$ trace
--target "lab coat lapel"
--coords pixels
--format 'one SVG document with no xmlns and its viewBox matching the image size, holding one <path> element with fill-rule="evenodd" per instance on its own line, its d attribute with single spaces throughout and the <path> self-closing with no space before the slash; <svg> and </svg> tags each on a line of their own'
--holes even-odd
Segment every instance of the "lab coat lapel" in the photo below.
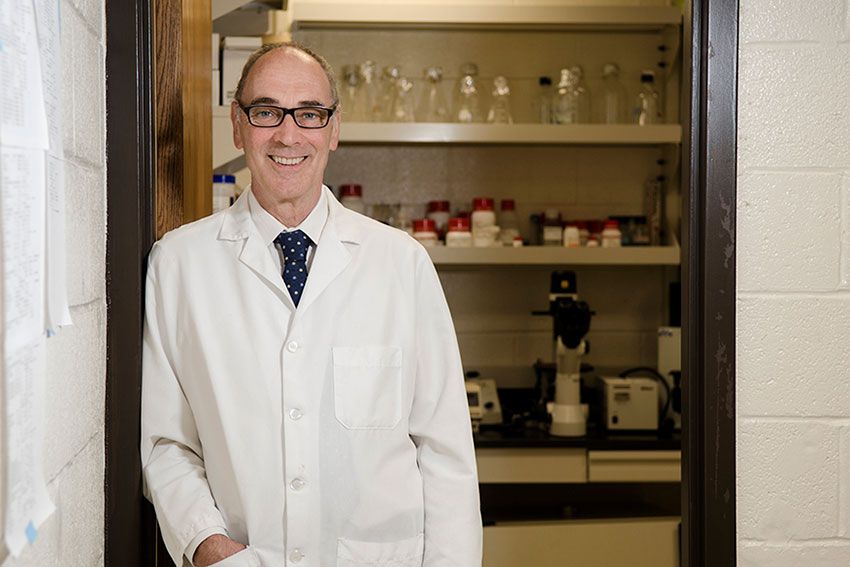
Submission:
<svg viewBox="0 0 850 567">
<path fill-rule="evenodd" d="M 246 190 L 240 197 L 234 205 L 225 211 L 222 226 L 219 235 L 220 240 L 244 240 L 239 256 L 239 261 L 251 270 L 256 276 L 260 278 L 278 294 L 284 301 L 288 301 L 291 307 L 291 300 L 284 286 L 283 280 L 274 263 L 268 249 L 268 243 L 264 242 L 251 221 Z"/>
<path fill-rule="evenodd" d="M 303 296 L 299 303 L 298 313 L 305 311 L 346 267 L 351 261 L 351 254 L 346 247 L 345 242 L 356 244 L 359 240 L 351 236 L 346 215 L 353 214 L 342 207 L 329 191 L 329 214 L 309 272 Z"/>
</svg>

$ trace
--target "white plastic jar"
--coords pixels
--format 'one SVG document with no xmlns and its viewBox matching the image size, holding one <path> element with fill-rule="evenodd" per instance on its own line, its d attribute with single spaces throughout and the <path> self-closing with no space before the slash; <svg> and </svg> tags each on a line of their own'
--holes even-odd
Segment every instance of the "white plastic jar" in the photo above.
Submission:
<svg viewBox="0 0 850 567">
<path fill-rule="evenodd" d="M 446 247 L 472 247 L 472 234 L 470 231 L 470 219 L 467 217 L 454 217 L 449 219 L 448 224 L 448 230 L 446 234 Z"/>
<path fill-rule="evenodd" d="M 574 224 L 569 224 L 564 228 L 563 237 L 563 246 L 567 248 L 577 248 L 581 246 L 580 235 L 579 228 Z"/>
<path fill-rule="evenodd" d="M 346 184 L 340 186 L 340 203 L 347 208 L 361 214 L 365 214 L 365 205 L 362 200 L 362 186 L 357 184 Z"/>
<path fill-rule="evenodd" d="M 426 247 L 432 247 L 438 245 L 438 235 L 436 231 L 436 223 L 431 219 L 426 218 L 424 219 L 418 219 L 413 221 L 413 237 Z"/>
<path fill-rule="evenodd" d="M 609 218 L 605 223 L 602 233 L 602 242 L 601 244 L 603 248 L 622 247 L 622 234 L 620 230 L 618 221 Z"/>
<path fill-rule="evenodd" d="M 216 212 L 228 208 L 235 199 L 236 195 L 235 175 L 227 175 L 213 174 L 212 197 L 212 206 L 213 212 Z"/>
<path fill-rule="evenodd" d="M 450 206 L 449 201 L 445 200 L 438 200 L 428 202 L 426 217 L 435 221 L 438 234 L 442 235 L 446 233 L 448 223 L 450 216 Z"/>
<path fill-rule="evenodd" d="M 496 224 L 496 217 L 494 209 L 494 199 L 490 198 L 475 198 L 473 201 L 473 212 L 471 216 L 471 229 L 473 240 L 473 245 L 479 247 L 489 247 L 494 246 L 499 232 L 499 228 Z"/>
</svg>

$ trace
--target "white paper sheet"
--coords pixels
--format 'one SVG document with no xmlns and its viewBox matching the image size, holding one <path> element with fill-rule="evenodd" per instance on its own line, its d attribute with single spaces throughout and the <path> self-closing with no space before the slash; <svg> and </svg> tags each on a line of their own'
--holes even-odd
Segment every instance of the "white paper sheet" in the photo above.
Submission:
<svg viewBox="0 0 850 567">
<path fill-rule="evenodd" d="M 49 148 L 48 131 L 42 84 L 42 71 L 34 9 L 31 0 L 0 1 L 0 76 L 2 83 L 0 90 L 0 145 L 44 149 Z"/>
<path fill-rule="evenodd" d="M 50 154 L 59 158 L 63 157 L 61 101 L 61 51 L 60 8 L 58 0 L 34 0 L 38 39 L 39 52 L 42 71 L 42 80 L 44 104 L 47 126 Z"/>
<path fill-rule="evenodd" d="M 0 236 L 2 236 L 4 340 L 7 356 L 44 334 L 45 217 L 45 151 L 5 147 L 0 146 Z"/>
<path fill-rule="evenodd" d="M 43 470 L 44 379 L 46 366 L 45 339 L 43 335 L 28 344 L 22 346 L 13 353 L 6 352 L 3 368 L 3 380 L 5 404 L 6 452 L 6 485 L 5 542 L 11 554 L 17 557 L 27 544 L 35 540 L 38 527 L 56 510 L 48 495 Z"/>
</svg>

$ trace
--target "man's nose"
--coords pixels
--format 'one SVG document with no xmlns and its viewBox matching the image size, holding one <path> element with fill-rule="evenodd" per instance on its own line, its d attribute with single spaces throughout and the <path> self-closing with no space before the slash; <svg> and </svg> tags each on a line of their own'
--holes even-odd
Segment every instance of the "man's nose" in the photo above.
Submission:
<svg viewBox="0 0 850 567">
<path fill-rule="evenodd" d="M 295 122 L 294 117 L 290 114 L 285 116 L 282 122 L 275 130 L 275 140 L 285 145 L 292 145 L 300 136 L 300 129 Z"/>
</svg>

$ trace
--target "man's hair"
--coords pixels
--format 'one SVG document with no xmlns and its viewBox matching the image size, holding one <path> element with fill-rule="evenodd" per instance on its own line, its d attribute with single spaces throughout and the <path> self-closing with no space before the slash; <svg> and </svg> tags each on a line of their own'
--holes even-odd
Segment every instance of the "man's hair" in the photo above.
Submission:
<svg viewBox="0 0 850 567">
<path fill-rule="evenodd" d="M 322 68 L 329 82 L 332 100 L 331 106 L 339 104 L 338 87 L 337 82 L 332 68 L 325 58 L 315 52 L 311 49 L 297 42 L 285 42 L 273 43 L 264 45 L 250 55 L 243 68 L 241 76 L 239 80 L 235 94 L 235 100 L 241 104 L 241 98 L 247 77 L 254 64 L 264 55 L 272 51 L 279 49 L 292 49 L 297 50 L 313 58 Z"/>
</svg>

